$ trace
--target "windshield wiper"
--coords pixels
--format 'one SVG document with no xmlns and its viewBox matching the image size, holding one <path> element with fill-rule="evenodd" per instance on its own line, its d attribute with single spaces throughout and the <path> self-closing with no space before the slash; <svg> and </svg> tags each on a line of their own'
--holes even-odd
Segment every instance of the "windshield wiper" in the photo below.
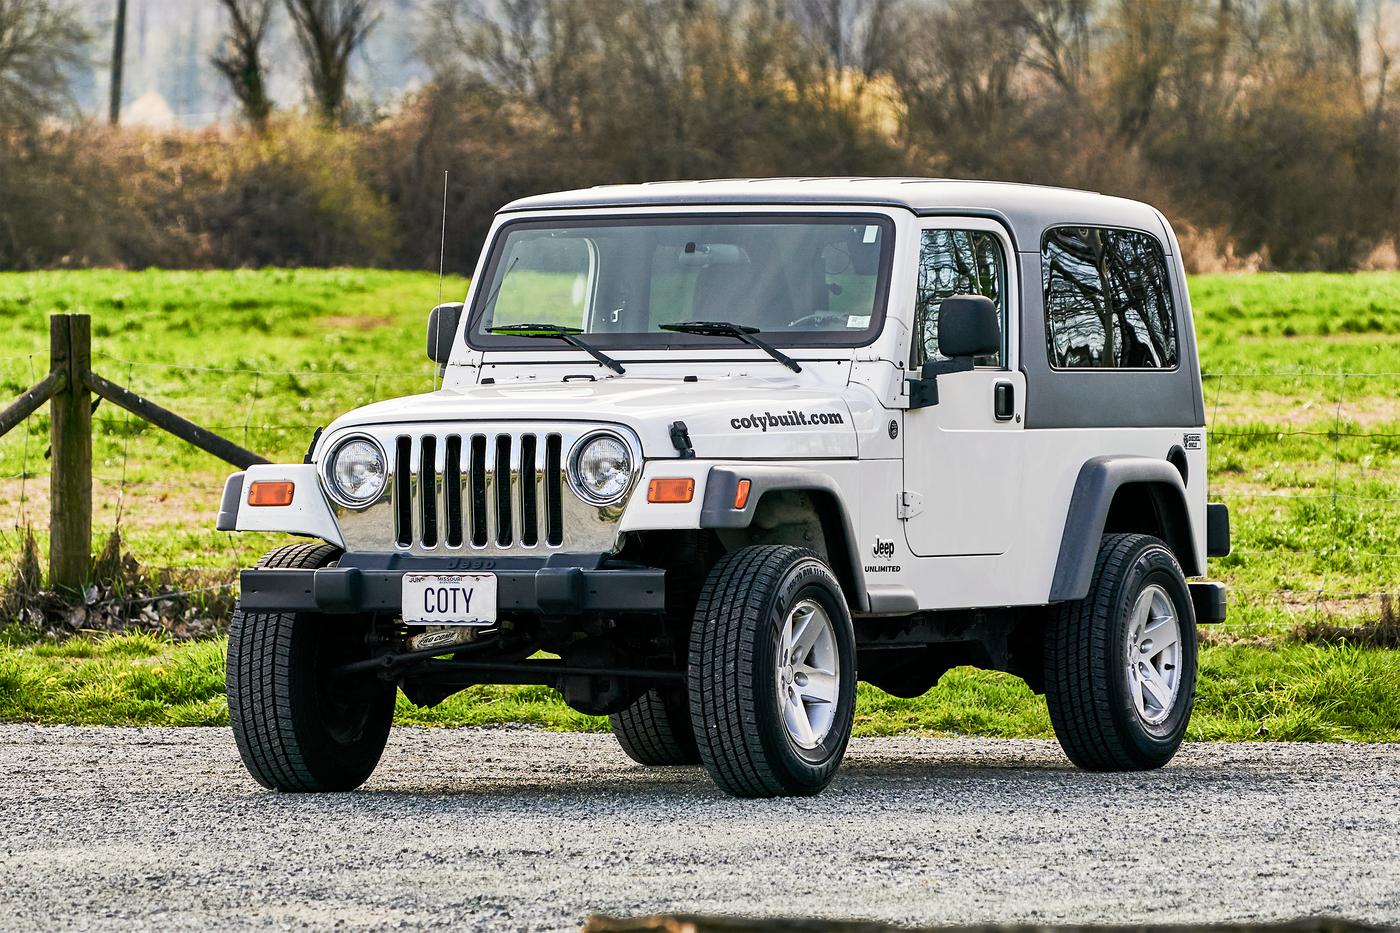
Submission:
<svg viewBox="0 0 1400 933">
<path fill-rule="evenodd" d="M 740 340 L 764 351 L 773 358 L 795 372 L 801 373 L 802 369 L 798 363 L 769 344 L 753 335 L 761 332 L 758 328 L 726 322 L 702 321 L 700 322 L 682 322 L 671 324 L 659 324 L 660 329 L 704 336 L 727 336 Z"/>
<path fill-rule="evenodd" d="M 549 338 L 560 339 L 584 351 L 601 363 L 618 374 L 625 374 L 625 368 L 620 363 L 579 339 L 575 336 L 584 332 L 580 329 L 545 323 L 527 323 L 488 328 L 488 333 L 537 338 Z"/>
</svg>

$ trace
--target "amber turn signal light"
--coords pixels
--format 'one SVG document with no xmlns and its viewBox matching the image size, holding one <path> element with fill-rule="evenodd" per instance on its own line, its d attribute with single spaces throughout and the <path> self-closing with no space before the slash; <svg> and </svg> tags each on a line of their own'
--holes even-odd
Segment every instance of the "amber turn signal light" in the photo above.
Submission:
<svg viewBox="0 0 1400 933">
<path fill-rule="evenodd" d="M 743 479 L 738 482 L 734 502 L 734 509 L 739 510 L 744 508 L 750 493 L 751 481 L 747 479 Z"/>
<path fill-rule="evenodd" d="M 653 503 L 687 503 L 692 501 L 695 484 L 694 478 L 657 478 L 651 480 L 649 485 L 647 501 Z"/>
<path fill-rule="evenodd" d="M 287 481 L 255 482 L 250 485 L 248 500 L 248 504 L 252 506 L 286 506 L 292 504 L 294 492 L 294 483 Z"/>
</svg>

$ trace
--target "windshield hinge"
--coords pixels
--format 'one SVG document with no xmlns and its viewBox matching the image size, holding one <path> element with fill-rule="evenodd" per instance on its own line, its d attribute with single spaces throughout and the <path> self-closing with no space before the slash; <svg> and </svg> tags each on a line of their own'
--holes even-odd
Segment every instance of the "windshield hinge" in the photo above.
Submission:
<svg viewBox="0 0 1400 933">
<path fill-rule="evenodd" d="M 923 510 L 923 496 L 918 493 L 907 491 L 902 491 L 898 494 L 897 517 L 901 520 L 906 521 L 920 514 Z"/>
</svg>

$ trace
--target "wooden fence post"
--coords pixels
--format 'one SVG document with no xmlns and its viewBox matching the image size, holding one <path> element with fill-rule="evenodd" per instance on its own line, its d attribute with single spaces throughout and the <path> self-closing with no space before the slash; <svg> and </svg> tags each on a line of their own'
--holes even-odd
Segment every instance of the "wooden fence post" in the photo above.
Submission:
<svg viewBox="0 0 1400 933">
<path fill-rule="evenodd" d="M 51 399 L 51 452 L 49 584 L 51 588 L 80 592 L 91 574 L 92 497 L 92 421 L 91 394 L 83 377 L 91 363 L 90 316 L 79 314 L 51 314 L 51 369 L 63 369 L 67 376 L 66 385 Z"/>
</svg>

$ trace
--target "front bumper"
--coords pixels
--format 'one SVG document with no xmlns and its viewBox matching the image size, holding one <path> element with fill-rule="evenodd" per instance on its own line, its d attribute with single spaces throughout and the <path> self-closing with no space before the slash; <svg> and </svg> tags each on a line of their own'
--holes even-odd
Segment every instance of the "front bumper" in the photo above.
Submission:
<svg viewBox="0 0 1400 933">
<path fill-rule="evenodd" d="M 658 614 L 665 611 L 665 570 L 634 566 L 617 566 L 601 554 L 554 554 L 547 558 L 516 558 L 424 557 L 400 554 L 364 553 L 344 555 L 336 567 L 316 569 L 254 569 L 242 571 L 240 608 L 249 612 L 294 612 L 311 611 L 332 614 L 356 614 L 364 612 L 395 614 L 401 612 L 402 577 L 406 573 L 460 572 L 491 572 L 497 576 L 498 611 L 560 617 L 592 612 L 620 611 Z"/>
</svg>

